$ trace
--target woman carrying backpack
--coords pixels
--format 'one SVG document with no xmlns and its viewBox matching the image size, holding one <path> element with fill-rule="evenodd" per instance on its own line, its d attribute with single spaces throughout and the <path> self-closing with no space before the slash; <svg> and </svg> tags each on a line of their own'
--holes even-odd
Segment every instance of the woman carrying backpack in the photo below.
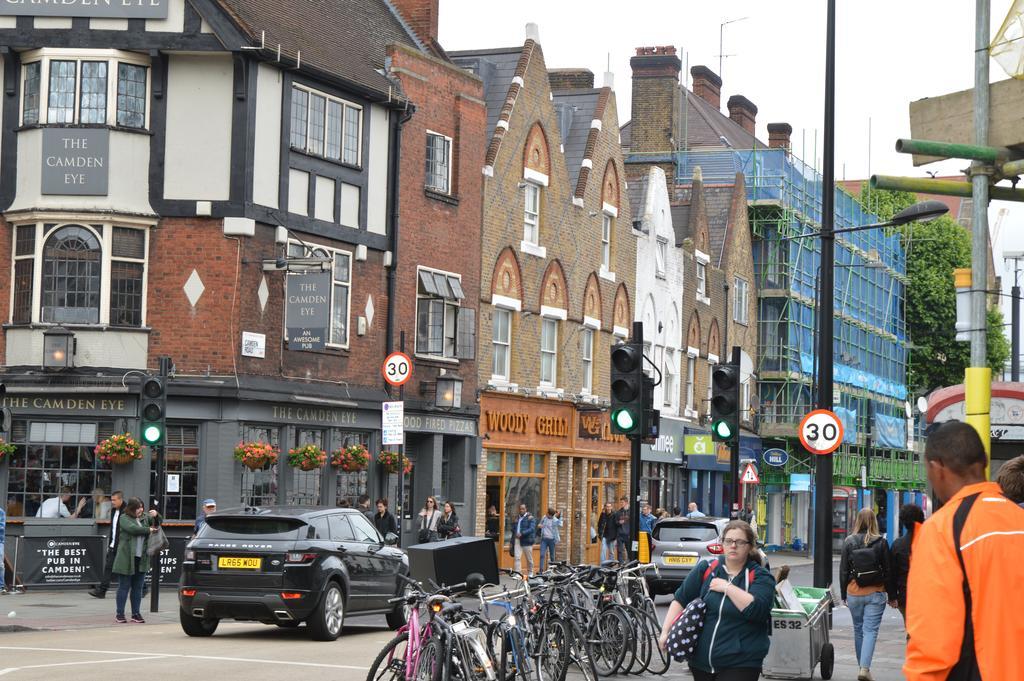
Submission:
<svg viewBox="0 0 1024 681">
<path fill-rule="evenodd" d="M 695 681 L 756 681 L 760 676 L 763 663 L 770 646 L 771 611 L 775 593 L 775 581 L 770 572 L 761 565 L 756 547 L 756 539 L 750 524 L 734 519 L 726 525 L 721 538 L 725 556 L 711 561 L 701 561 L 691 571 L 675 593 L 675 598 L 669 607 L 659 640 L 661 648 L 672 652 L 678 641 L 669 642 L 670 636 L 688 636 L 672 626 L 692 601 L 702 600 L 706 606 L 703 622 L 696 645 L 688 659 L 691 672 Z"/>
<path fill-rule="evenodd" d="M 847 537 L 843 544 L 840 566 L 840 585 L 842 601 L 850 610 L 854 626 L 855 648 L 859 668 L 858 681 L 873 681 L 870 668 L 881 621 L 887 602 L 896 602 L 896 592 L 889 545 L 880 533 L 875 513 L 870 509 L 864 508 L 858 513 L 852 534 Z"/>
</svg>

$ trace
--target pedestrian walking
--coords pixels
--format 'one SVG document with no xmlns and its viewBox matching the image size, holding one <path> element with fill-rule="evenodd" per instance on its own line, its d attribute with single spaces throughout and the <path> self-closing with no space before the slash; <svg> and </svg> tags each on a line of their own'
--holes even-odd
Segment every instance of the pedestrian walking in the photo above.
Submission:
<svg viewBox="0 0 1024 681">
<path fill-rule="evenodd" d="M 911 558 L 911 550 L 916 527 L 925 521 L 923 509 L 919 506 L 914 504 L 906 504 L 900 508 L 899 521 L 904 533 L 893 542 L 891 549 L 894 584 L 896 591 L 896 602 L 906 627 L 907 578 L 908 580 Z"/>
<path fill-rule="evenodd" d="M 516 522 L 513 538 L 513 554 L 515 571 L 528 576 L 532 576 L 534 571 L 533 546 L 536 540 L 536 519 L 528 512 L 526 504 L 521 502 L 519 506 L 519 515 Z M 528 568 L 528 572 L 524 573 L 522 569 L 522 560 L 525 555 Z"/>
<path fill-rule="evenodd" d="M 698 505 L 694 502 L 690 502 L 688 505 L 688 511 L 686 515 L 687 518 L 703 518 L 707 516 L 699 510 Z"/>
<path fill-rule="evenodd" d="M 429 496 L 426 500 L 423 508 L 419 513 L 419 530 L 418 537 L 419 543 L 426 543 L 440 541 L 440 536 L 438 530 L 438 524 L 441 518 L 441 514 L 435 497 Z"/>
<path fill-rule="evenodd" d="M 658 645 L 665 649 L 672 625 L 690 602 L 702 598 L 707 609 L 695 652 L 688 665 L 695 681 L 754 681 L 760 677 L 762 666 L 770 646 L 771 610 L 775 593 L 775 580 L 767 569 L 761 565 L 752 530 L 747 523 L 735 519 L 725 526 L 721 542 L 724 548 L 724 560 L 701 561 L 691 571 L 676 591 L 662 627 Z"/>
<path fill-rule="evenodd" d="M 652 509 L 650 503 L 644 503 L 641 509 L 641 513 L 639 517 L 639 528 L 641 532 L 652 533 L 654 524 L 658 518 L 657 514 L 652 513 Z"/>
<path fill-rule="evenodd" d="M 438 523 L 438 531 L 441 539 L 446 540 L 461 537 L 462 533 L 458 517 L 450 501 L 446 501 L 443 506 L 443 512 L 442 517 Z"/>
<path fill-rule="evenodd" d="M 104 564 L 104 572 L 101 582 L 95 587 L 89 591 L 90 595 L 96 598 L 104 599 L 112 579 L 112 570 L 120 537 L 119 524 L 120 517 L 124 511 L 124 500 L 122 491 L 118 490 L 110 494 L 111 504 L 110 535 L 107 539 Z"/>
<path fill-rule="evenodd" d="M 840 562 L 840 589 L 842 602 L 848 606 L 853 620 L 855 647 L 859 668 L 858 681 L 872 681 L 870 668 L 882 618 L 887 603 L 897 601 L 889 547 L 879 529 L 875 513 L 866 507 L 858 513 L 852 533 L 844 540 Z"/>
<path fill-rule="evenodd" d="M 364 514 L 369 520 L 373 521 L 374 512 L 370 504 L 370 497 L 366 494 L 361 494 L 357 500 L 357 509 Z"/>
<path fill-rule="evenodd" d="M 485 523 L 485 536 L 492 539 L 497 542 L 500 537 L 500 531 L 499 527 L 500 523 L 500 516 L 497 511 L 496 506 L 492 504 L 488 506 Z"/>
<path fill-rule="evenodd" d="M 398 534 L 398 527 L 397 522 L 394 516 L 388 509 L 388 498 L 378 498 L 376 502 L 377 511 L 373 517 L 374 524 L 381 536 L 386 538 L 389 533 Z"/>
<path fill-rule="evenodd" d="M 620 498 L 620 508 L 616 513 L 615 522 L 617 527 L 615 559 L 621 564 L 627 563 L 630 559 L 631 533 L 630 535 L 630 512 L 628 498 L 624 496 Z"/>
<path fill-rule="evenodd" d="M 907 620 L 909 639 L 903 673 L 908 681 L 931 681 L 939 679 L 1024 679 L 1024 658 L 1019 648 L 1024 634 L 1024 589 L 1020 588 L 1024 574 L 1020 557 L 1024 555 L 1024 510 L 1003 495 L 997 483 L 987 481 L 986 468 L 988 461 L 982 441 L 972 426 L 954 421 L 942 424 L 927 438 L 924 456 L 929 484 L 943 506 L 917 529 L 908 582 Z"/>
<path fill-rule="evenodd" d="M 555 560 L 555 550 L 560 540 L 560 529 L 563 524 L 561 512 L 549 507 L 547 513 L 540 521 L 539 526 L 541 531 L 540 554 L 540 571 L 544 572 L 546 568 L 548 555 L 552 564 Z"/>
<path fill-rule="evenodd" d="M 609 560 L 614 560 L 615 550 L 615 546 L 617 539 L 618 531 L 615 521 L 615 513 L 611 502 L 606 502 L 603 510 L 599 518 L 597 531 L 600 542 L 600 561 L 602 564 Z"/>
<path fill-rule="evenodd" d="M 997 477 L 997 481 L 1004 495 L 1019 506 L 1024 507 L 1024 454 L 1004 463 L 999 469 Z"/>
<path fill-rule="evenodd" d="M 120 576 L 116 598 L 116 608 L 115 623 L 126 623 L 125 606 L 130 597 L 132 623 L 146 623 L 141 614 L 141 605 L 145 576 L 150 570 L 150 557 L 147 547 L 149 535 L 156 532 L 162 520 L 155 509 L 145 513 L 142 501 L 134 496 L 128 502 L 124 512 L 119 519 L 119 530 L 123 535 L 123 540 L 119 542 L 112 572 Z"/>
<path fill-rule="evenodd" d="M 198 516 L 194 524 L 194 534 L 198 534 L 199 532 L 206 523 L 207 515 L 211 514 L 216 511 L 217 504 L 215 500 L 211 498 L 203 500 L 203 507 Z"/>
</svg>

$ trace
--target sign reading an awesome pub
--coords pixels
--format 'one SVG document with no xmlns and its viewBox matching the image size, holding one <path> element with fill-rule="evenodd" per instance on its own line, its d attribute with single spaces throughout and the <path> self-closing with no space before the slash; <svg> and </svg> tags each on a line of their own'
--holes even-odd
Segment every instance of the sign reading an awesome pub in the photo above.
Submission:
<svg viewBox="0 0 1024 681">
<path fill-rule="evenodd" d="M 84 17 L 138 19 L 167 19 L 170 0 L 1 0 L 0 5 L 0 16 Z"/>
<path fill-rule="evenodd" d="M 42 135 L 41 191 L 43 195 L 73 195 L 104 196 L 108 194 L 109 158 L 109 129 L 43 128 Z M 4 6 L 4 1 L 0 0 L 0 6 Z"/>
<path fill-rule="evenodd" d="M 325 347 L 330 321 L 330 300 L 332 281 L 332 274 L 328 272 L 292 274 L 287 275 L 286 304 L 286 316 L 289 349 L 302 351 L 321 350 Z"/>
<path fill-rule="evenodd" d="M 22 537 L 18 549 L 18 570 L 27 585 L 81 585 L 98 583 L 103 573 L 103 564 L 105 553 L 105 538 L 101 536 L 63 536 L 54 538 L 38 537 Z"/>
</svg>

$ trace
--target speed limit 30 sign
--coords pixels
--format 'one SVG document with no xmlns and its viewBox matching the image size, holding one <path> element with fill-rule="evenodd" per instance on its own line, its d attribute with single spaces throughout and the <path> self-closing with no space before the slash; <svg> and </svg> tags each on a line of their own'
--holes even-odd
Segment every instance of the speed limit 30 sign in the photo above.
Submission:
<svg viewBox="0 0 1024 681">
<path fill-rule="evenodd" d="M 843 441 L 844 432 L 842 423 L 836 414 L 829 410 L 819 409 L 810 412 L 801 421 L 798 431 L 800 442 L 809 452 L 820 455 L 826 455 L 835 451 Z"/>
<path fill-rule="evenodd" d="M 393 386 L 400 386 L 406 383 L 411 377 L 412 362 L 409 356 L 401 352 L 394 352 L 387 356 L 382 366 L 382 373 L 387 383 Z"/>
</svg>

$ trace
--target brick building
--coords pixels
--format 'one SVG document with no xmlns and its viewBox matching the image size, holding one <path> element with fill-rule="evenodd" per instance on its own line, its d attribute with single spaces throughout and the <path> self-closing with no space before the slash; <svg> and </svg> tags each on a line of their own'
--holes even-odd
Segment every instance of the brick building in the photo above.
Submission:
<svg viewBox="0 0 1024 681">
<path fill-rule="evenodd" d="M 488 110 L 488 146 L 483 168 L 484 188 L 478 352 L 482 448 L 477 486 L 476 533 L 496 536 L 503 561 L 509 561 L 508 547 L 519 500 L 537 515 L 550 506 L 562 511 L 565 523 L 558 558 L 597 560 L 596 545 L 590 543 L 590 528 L 596 524 L 600 501 L 624 495 L 628 472 L 628 442 L 611 434 L 607 415 L 608 346 L 628 335 L 632 315 L 636 252 L 618 136 L 618 118 L 610 76 L 602 87 L 594 87 L 593 75 L 581 69 L 547 71 L 535 26 L 528 25 L 525 44 L 517 47 L 452 53 L 452 60 L 482 78 Z"/>
<path fill-rule="evenodd" d="M 84 497 L 95 487 L 146 497 L 153 491 L 150 452 L 133 464 L 111 465 L 98 460 L 92 449 L 111 433 L 136 433 L 139 373 L 155 371 L 160 355 L 175 361 L 169 385 L 166 492 L 160 502 L 170 526 L 190 528 L 200 499 L 214 496 L 221 505 L 287 503 L 332 505 L 386 492 L 391 485 L 378 464 L 350 474 L 329 465 L 306 472 L 286 464 L 287 449 L 312 443 L 329 453 L 358 443 L 379 452 L 381 402 L 386 396 L 379 365 L 389 344 L 389 266 L 395 255 L 398 134 L 410 102 L 397 81 L 384 74 L 389 43 L 397 61 L 410 67 L 428 48 L 387 2 L 343 0 L 280 10 L 264 0 L 161 0 L 100 16 L 100 6 L 66 5 L 32 16 L 0 11 L 4 87 L 7 94 L 1 112 L 0 253 L 11 261 L 11 276 L 2 278 L 4 308 L 0 350 L 16 452 L 0 463 L 0 484 L 13 533 L 65 484 Z M 268 441 L 283 452 L 278 463 L 249 471 L 231 456 L 239 441 Z M 74 335 L 70 353 L 46 355 L 46 362 L 71 359 L 63 369 L 44 369 L 44 353 L 59 326 Z M 477 93 L 480 84 L 460 75 L 448 78 Z M 479 212 L 476 195 L 467 197 L 466 213 Z M 475 266 L 461 272 L 474 286 Z"/>
</svg>

